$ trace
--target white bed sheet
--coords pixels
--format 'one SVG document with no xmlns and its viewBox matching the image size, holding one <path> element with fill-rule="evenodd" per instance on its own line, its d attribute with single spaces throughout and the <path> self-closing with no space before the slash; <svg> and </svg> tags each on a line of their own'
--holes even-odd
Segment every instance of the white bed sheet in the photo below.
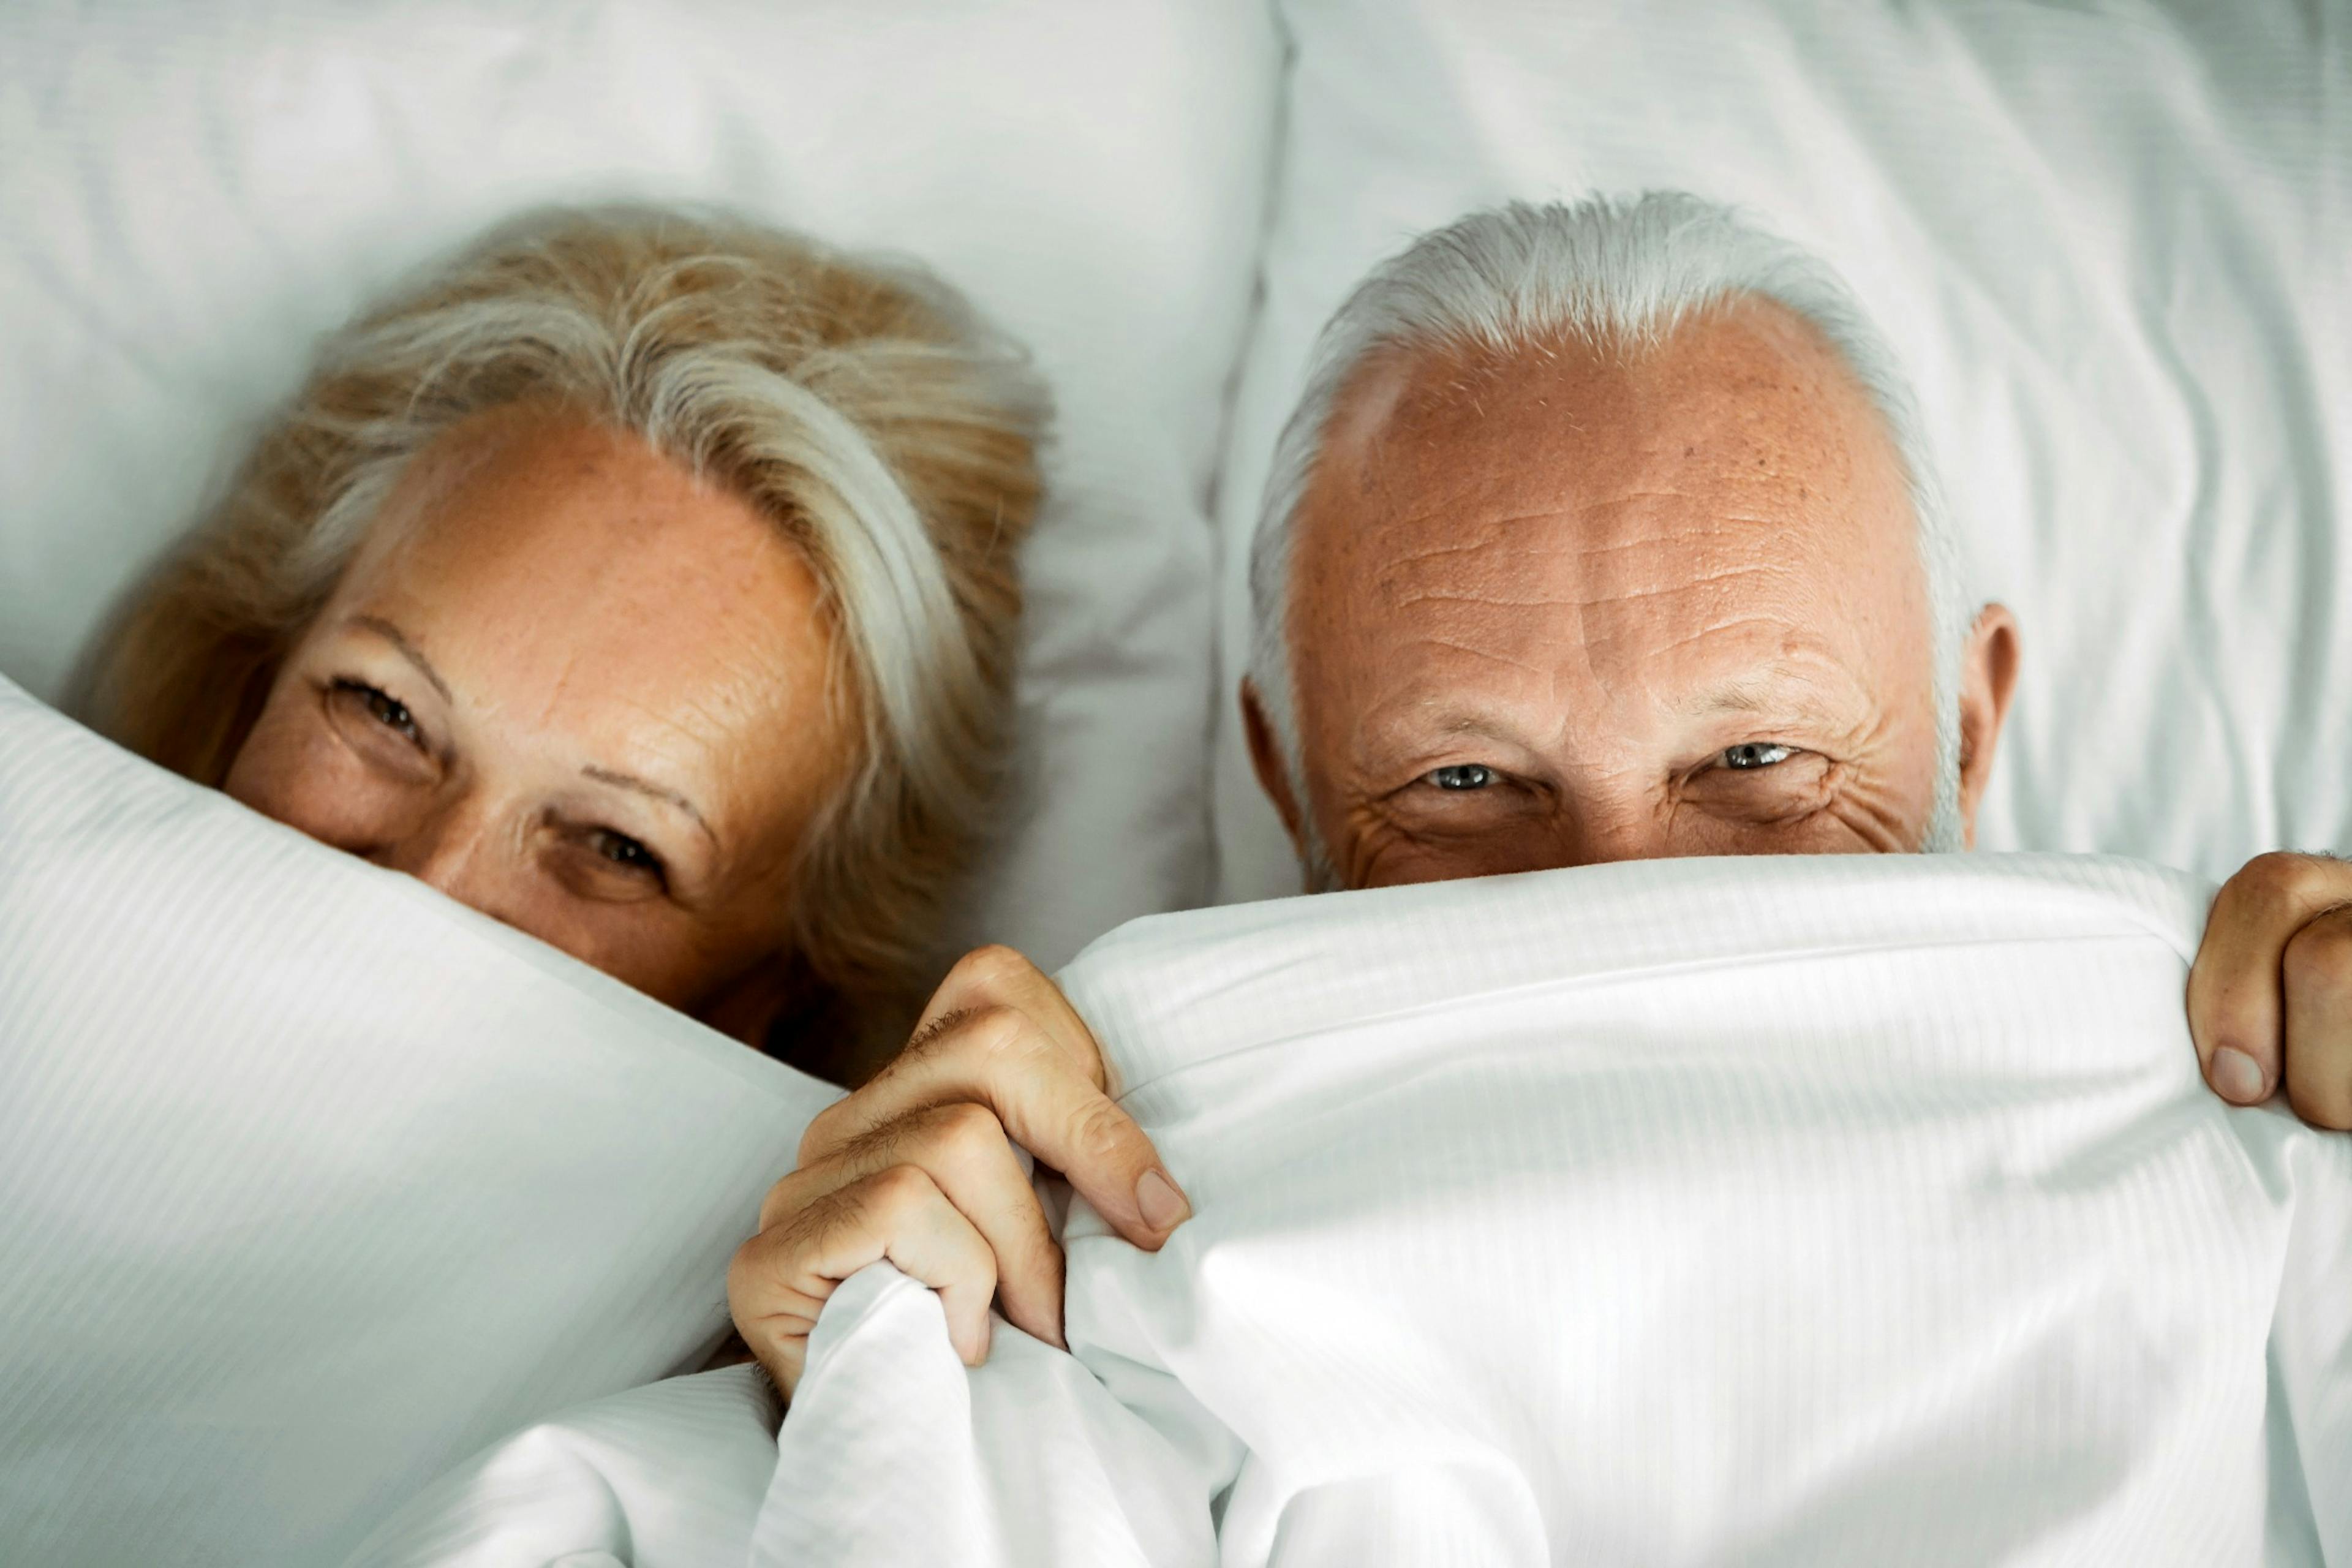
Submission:
<svg viewBox="0 0 2352 1568">
<path fill-rule="evenodd" d="M 2352 744 L 2352 552 L 2342 545 L 2352 439 L 2352 9 L 2336 0 L 2126 0 L 2099 5 L 1691 0 L 1680 4 L 1553 5 L 1518 0 L 1278 0 L 1295 56 L 1259 322 L 1244 363 L 1220 499 L 1224 584 L 1216 795 L 1221 897 L 1235 901 L 1297 891 L 1296 862 L 1251 773 L 1232 689 L 1247 647 L 1245 565 L 1273 443 L 1298 393 L 1312 337 L 1366 269 L 1423 231 L 1496 202 L 1668 186 L 1732 202 L 1829 259 L 1847 279 L 1910 373 L 1959 525 L 1976 595 L 2007 601 L 2022 621 L 2021 681 L 1979 823 L 1983 847 L 2135 855 L 2221 879 L 2263 849 L 2352 848 L 2352 795 L 2340 784 Z"/>
<path fill-rule="evenodd" d="M 504 1445 L 435 1489 L 356 1560 L 370 1568 L 610 1561 L 651 1564 L 1823 1563 L 2352 1563 L 2352 1141 L 2217 1101 L 2199 1082 L 2179 997 L 2210 889 L 2185 878 L 2116 859 L 1866 858 L 1647 863 L 1236 908 L 1139 921 L 1094 945 L 1064 976 L 1197 1211 L 1156 1257 L 1118 1243 L 1082 1206 L 1069 1225 L 1068 1354 L 999 1324 L 993 1357 L 974 1373 L 955 1360 L 935 1297 L 884 1266 L 853 1278 L 825 1309 L 796 1403 L 771 1448 L 751 1373 L 729 1372 L 625 1396 Z M 645 1519 L 628 1510 L 656 1473 L 708 1477 Z"/>
</svg>

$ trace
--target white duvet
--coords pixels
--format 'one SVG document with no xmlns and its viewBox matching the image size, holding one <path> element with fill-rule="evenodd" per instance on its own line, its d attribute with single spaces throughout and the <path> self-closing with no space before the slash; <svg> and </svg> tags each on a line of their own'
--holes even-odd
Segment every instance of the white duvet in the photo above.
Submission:
<svg viewBox="0 0 2352 1568">
<path fill-rule="evenodd" d="M 2125 861 L 2042 858 L 1858 858 L 1649 863 L 1219 910 L 1137 922 L 1098 942 L 1064 975 L 1197 1212 L 1160 1255 L 1133 1251 L 1081 1207 L 1069 1220 L 1068 1354 L 1000 1325 L 990 1363 L 970 1373 L 954 1358 L 935 1298 L 883 1265 L 848 1281 L 825 1310 L 797 1402 L 772 1439 L 773 1401 L 747 1369 L 656 1384 L 530 1430 L 443 1480 L 361 1553 L 366 1563 L 2352 1563 L 2352 1139 L 2306 1131 L 2280 1110 L 2229 1110 L 2201 1088 L 2181 1017 L 2181 984 L 2206 905 L 2202 886 Z"/>
</svg>

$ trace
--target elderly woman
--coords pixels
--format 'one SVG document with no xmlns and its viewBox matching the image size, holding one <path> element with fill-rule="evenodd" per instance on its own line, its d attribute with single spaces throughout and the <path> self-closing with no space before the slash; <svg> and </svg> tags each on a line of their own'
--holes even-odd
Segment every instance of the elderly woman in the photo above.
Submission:
<svg viewBox="0 0 2352 1568">
<path fill-rule="evenodd" d="M 1021 354 L 935 279 L 734 220 L 619 208 L 541 215 L 502 229 L 331 337 L 308 384 L 263 433 L 213 513 L 120 611 L 87 659 L 80 706 L 94 725 L 142 754 L 330 844 L 414 876 L 726 1031 L 839 1075 L 871 1066 L 862 1042 L 905 1021 L 937 910 L 979 830 L 1004 743 L 1019 595 L 1013 556 L 1035 510 L 1044 394 Z"/>
<path fill-rule="evenodd" d="M 262 437 L 214 514 L 127 604 L 89 656 L 81 705 L 95 725 L 152 758 L 325 842 L 421 879 L 737 1037 L 849 1082 L 865 1077 L 908 1016 L 939 907 L 977 836 L 1003 749 L 1019 596 L 1013 555 L 1035 510 L 1044 397 L 1020 355 L 935 280 L 737 222 L 634 209 L 544 215 L 501 230 L 329 340 L 315 375 Z M 1007 1133 L 1062 1170 L 1134 1241 L 1155 1247 L 1186 1211 L 1149 1142 L 1107 1095 L 1094 1040 L 1052 984 L 1015 952 L 978 952 L 952 970 L 891 1069 L 814 1126 L 730 1281 L 745 1339 L 789 1389 L 817 1310 L 835 1282 L 882 1255 L 950 1293 L 968 1354 L 982 1356 L 1001 1256 L 1007 1313 L 1049 1338 L 1060 1323 L 1060 1258 Z"/>
</svg>

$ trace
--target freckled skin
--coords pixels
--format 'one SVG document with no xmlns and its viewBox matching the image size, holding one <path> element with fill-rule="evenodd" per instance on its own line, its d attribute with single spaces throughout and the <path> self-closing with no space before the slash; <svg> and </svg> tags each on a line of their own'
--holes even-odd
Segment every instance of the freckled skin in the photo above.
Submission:
<svg viewBox="0 0 2352 1568">
<path fill-rule="evenodd" d="M 1343 884 L 1362 887 L 1659 856 L 1916 849 L 1933 814 L 1937 744 L 1927 589 L 1898 456 L 1865 395 L 1809 324 L 1773 303 L 1747 300 L 1714 310 L 1652 350 L 1601 354 L 1573 342 L 1509 356 L 1429 351 L 1373 361 L 1345 391 L 1297 522 L 1290 624 L 1307 800 L 1295 801 L 1251 690 L 1243 694 L 1262 777 L 1297 838 L 1307 811 Z M 1963 689 L 1964 814 L 1971 822 L 2015 669 L 2013 622 L 1992 605 L 1970 638 Z M 1784 760 L 1742 769 L 1726 764 L 1729 747 L 1785 747 Z M 1443 789 L 1433 773 L 1487 769 L 1483 788 Z"/>
<path fill-rule="evenodd" d="M 754 1033 L 773 1005 L 793 848 L 837 776 L 847 739 L 828 699 L 834 634 L 810 567 L 767 518 L 629 436 L 540 408 L 499 409 L 451 430 L 418 460 L 375 521 L 327 605 L 287 660 L 225 784 L 232 796 L 315 837 L 422 879 L 660 998 L 741 1034 Z M 407 710 L 420 746 L 340 682 L 362 682 Z M 609 854 L 620 837 L 642 846 L 662 864 L 659 877 Z M 446 698 L 382 627 L 394 627 L 448 688 Z M 611 781 L 637 779 L 693 808 Z"/>
</svg>

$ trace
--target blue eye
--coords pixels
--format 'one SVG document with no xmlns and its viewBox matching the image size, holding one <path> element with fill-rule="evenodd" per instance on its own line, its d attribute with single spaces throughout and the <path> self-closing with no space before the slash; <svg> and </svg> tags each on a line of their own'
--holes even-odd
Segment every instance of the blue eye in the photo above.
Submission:
<svg viewBox="0 0 2352 1568">
<path fill-rule="evenodd" d="M 1425 778 L 1442 791 L 1472 791 L 1483 789 L 1495 783 L 1497 776 L 1494 770 L 1484 764 L 1472 763 L 1452 765 L 1433 770 Z"/>
<path fill-rule="evenodd" d="M 1737 771 L 1747 771 L 1769 767 L 1784 761 L 1793 753 L 1792 748 L 1776 743 L 1765 742 L 1748 742 L 1727 748 L 1722 754 L 1723 766 Z"/>
</svg>

